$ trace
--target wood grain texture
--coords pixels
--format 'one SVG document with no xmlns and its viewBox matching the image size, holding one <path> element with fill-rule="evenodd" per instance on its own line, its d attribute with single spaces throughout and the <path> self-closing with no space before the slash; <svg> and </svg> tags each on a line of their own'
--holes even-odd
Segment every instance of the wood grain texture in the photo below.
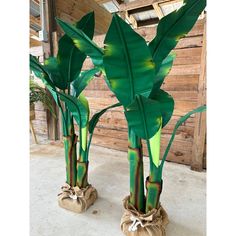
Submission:
<svg viewBox="0 0 236 236">
<path fill-rule="evenodd" d="M 81 17 L 90 12 L 93 11 L 95 12 L 95 23 L 96 21 L 95 29 L 95 33 L 98 34 L 104 34 L 107 30 L 109 26 L 111 19 L 111 14 L 97 3 L 93 0 L 70 0 L 72 1 L 57 0 L 56 3 L 56 7 L 57 17 L 61 18 L 61 19 L 72 23 L 73 22 L 78 21 Z"/>
<path fill-rule="evenodd" d="M 204 160 L 205 145 L 206 131 L 206 112 L 203 113 L 197 114 L 196 113 L 195 125 L 194 134 L 193 153 L 191 163 L 191 169 L 193 170 L 200 171 L 204 168 L 206 160 Z M 202 105 L 206 104 L 206 29 L 204 26 L 203 43 L 202 53 L 201 57 L 200 72 L 198 87 L 198 106 L 202 106 Z"/>
</svg>

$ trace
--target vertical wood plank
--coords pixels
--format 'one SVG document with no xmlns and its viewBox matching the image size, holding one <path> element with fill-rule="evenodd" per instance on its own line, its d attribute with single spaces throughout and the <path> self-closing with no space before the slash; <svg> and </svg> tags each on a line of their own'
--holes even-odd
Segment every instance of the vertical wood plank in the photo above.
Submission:
<svg viewBox="0 0 236 236">
<path fill-rule="evenodd" d="M 195 121 L 194 137 L 193 144 L 192 152 L 193 152 L 191 164 L 191 169 L 197 171 L 203 171 L 204 157 L 205 140 L 206 134 L 206 112 L 202 112 L 204 113 L 200 113 L 196 114 Z M 198 91 L 198 106 L 200 106 L 206 104 L 206 24 L 204 25 L 203 44 L 201 58 L 201 70 L 199 78 Z"/>
<path fill-rule="evenodd" d="M 45 59 L 51 56 L 55 55 L 55 48 L 57 48 L 57 42 L 55 38 L 54 32 L 56 32 L 55 11 L 55 4 L 54 0 L 46 0 L 46 12 L 45 16 L 47 25 L 48 38 L 48 42 L 43 42 L 44 59 Z M 58 118 L 53 117 L 49 111 L 47 110 L 46 115 L 47 113 L 47 123 L 48 139 L 53 140 L 58 140 L 59 138 Z M 58 116 L 58 112 L 56 104 L 49 91 L 47 91 L 47 93 L 51 99 L 54 110 L 57 112 L 57 116 Z"/>
</svg>

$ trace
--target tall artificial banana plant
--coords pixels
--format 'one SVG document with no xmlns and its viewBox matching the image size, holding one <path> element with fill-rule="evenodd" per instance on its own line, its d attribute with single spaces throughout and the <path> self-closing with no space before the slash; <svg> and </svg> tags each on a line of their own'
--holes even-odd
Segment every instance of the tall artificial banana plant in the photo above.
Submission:
<svg viewBox="0 0 236 236">
<path fill-rule="evenodd" d="M 161 89 L 161 85 L 171 69 L 175 56 L 172 52 L 179 40 L 189 32 L 206 6 L 206 0 L 184 0 L 184 4 L 180 9 L 169 14 L 162 18 L 157 27 L 156 37 L 147 45 L 145 40 L 138 34 L 123 20 L 118 15 L 114 14 L 109 28 L 104 41 L 104 49 L 99 48 L 83 31 L 61 20 L 57 21 L 64 31 L 73 41 L 75 46 L 91 58 L 95 66 L 99 67 L 103 72 L 105 80 L 108 86 L 123 106 L 125 115 L 128 125 L 128 157 L 130 164 L 130 202 L 139 212 L 147 212 L 154 208 L 159 208 L 159 200 L 162 188 L 162 173 L 164 164 L 175 135 L 176 129 L 192 114 L 205 110 L 205 106 L 196 109 L 187 114 L 178 121 L 176 125 L 164 155 L 160 162 L 160 148 L 161 132 L 171 118 L 173 113 L 174 105 L 174 100 L 171 95 Z M 146 181 L 147 194 L 145 195 L 144 186 L 142 140 L 146 140 L 150 161 L 150 173 Z"/>
<path fill-rule="evenodd" d="M 94 67 L 93 69 L 81 72 L 81 70 L 83 63 L 87 55 L 75 47 L 73 41 L 66 35 L 60 37 L 57 57 L 51 57 L 45 60 L 44 65 L 40 64 L 36 58 L 30 55 L 30 68 L 45 84 L 55 101 L 61 113 L 66 165 L 66 182 L 72 187 L 77 186 L 84 189 L 88 184 L 88 155 L 94 128 L 99 119 L 100 113 L 97 114 L 92 120 L 89 126 L 89 115 L 90 111 L 87 99 L 83 96 L 82 92 L 94 76 L 101 69 L 98 67 Z M 80 30 L 91 40 L 94 34 L 94 13 L 92 12 L 84 16 L 80 21 L 76 23 L 74 27 Z M 76 122 L 79 128 L 79 156 L 77 159 L 77 136 L 75 133 L 74 121 Z M 115 106 L 111 106 L 104 110 L 102 114 L 108 109 Z M 88 139 L 88 130 L 90 134 Z"/>
</svg>

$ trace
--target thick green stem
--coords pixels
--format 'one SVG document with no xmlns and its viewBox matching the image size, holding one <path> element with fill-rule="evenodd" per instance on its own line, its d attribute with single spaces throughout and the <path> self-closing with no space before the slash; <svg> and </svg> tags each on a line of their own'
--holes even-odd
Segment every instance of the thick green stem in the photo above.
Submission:
<svg viewBox="0 0 236 236">
<path fill-rule="evenodd" d="M 138 211 L 143 212 L 144 212 L 145 208 L 145 202 L 144 187 L 143 166 L 143 159 L 142 148 L 141 139 L 137 137 L 133 131 L 129 129 L 129 135 L 128 139 L 129 143 L 128 154 L 128 159 L 130 163 L 130 202 Z"/>
<path fill-rule="evenodd" d="M 160 197 L 162 190 L 162 181 L 160 182 L 152 182 L 150 179 L 150 175 L 148 178 L 147 176 L 146 183 L 147 194 L 146 199 L 146 213 L 154 208 L 158 208 L 159 207 L 159 203 Z"/>
<path fill-rule="evenodd" d="M 147 192 L 146 201 L 146 213 L 154 208 L 158 208 L 159 206 L 160 195 L 162 190 L 162 179 L 160 179 L 160 175 L 159 174 L 160 170 L 157 166 L 155 166 L 159 164 L 160 150 L 161 138 L 160 140 L 161 134 L 161 128 L 160 128 L 156 136 L 152 141 L 152 145 L 150 145 L 149 139 L 148 142 L 149 147 L 150 163 L 150 172 L 149 176 L 146 180 L 146 188 Z"/>
<path fill-rule="evenodd" d="M 80 143 L 79 158 L 77 164 L 77 186 L 80 186 L 78 187 L 83 188 L 87 186 L 88 184 L 88 164 L 89 166 L 87 151 L 88 153 L 87 144 L 87 140 L 88 128 L 87 126 L 83 128 L 80 128 Z"/>
<path fill-rule="evenodd" d="M 88 167 L 89 163 L 88 161 L 86 162 L 82 162 L 78 161 L 77 164 L 77 183 L 76 183 L 78 187 L 83 188 L 85 188 L 88 184 Z"/>
<path fill-rule="evenodd" d="M 66 182 L 71 186 L 75 186 L 76 184 L 77 168 L 76 170 L 77 160 L 76 149 L 77 141 L 77 137 L 74 133 L 74 135 L 66 136 L 64 136 L 64 148 L 65 152 L 66 170 Z"/>
</svg>

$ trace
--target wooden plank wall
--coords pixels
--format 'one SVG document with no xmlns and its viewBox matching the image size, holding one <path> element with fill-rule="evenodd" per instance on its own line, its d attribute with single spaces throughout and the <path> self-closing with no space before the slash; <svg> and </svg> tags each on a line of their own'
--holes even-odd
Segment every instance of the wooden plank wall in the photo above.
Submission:
<svg viewBox="0 0 236 236">
<path fill-rule="evenodd" d="M 201 64 L 203 37 L 205 19 L 198 21 L 190 33 L 185 38 L 181 39 L 174 51 L 177 56 L 173 68 L 163 84 L 163 88 L 173 96 L 175 100 L 175 107 L 174 114 L 168 125 L 164 128 L 162 134 L 161 148 L 162 155 L 169 140 L 174 127 L 179 118 L 189 111 L 197 107 L 199 98 L 198 94 L 199 80 L 201 68 Z M 101 146 L 123 151 L 127 151 L 127 125 L 121 108 L 116 108 L 103 115 L 99 122 L 95 131 L 92 143 Z M 168 157 L 169 161 L 191 165 L 193 157 L 194 130 L 195 128 L 195 116 L 193 115 L 179 128 Z M 102 77 L 98 77 L 92 81 L 84 92 L 89 101 L 91 112 L 91 116 L 95 113 L 109 105 L 116 103 L 117 101 L 114 94 L 108 89 Z M 40 104 L 36 104 L 36 119 L 34 123 L 36 134 L 47 135 L 46 113 Z M 144 37 L 149 42 L 154 36 L 156 31 L 156 27 L 137 28 L 137 32 Z M 103 46 L 104 35 L 97 35 L 94 40 L 101 46 Z M 91 68 L 92 64 L 90 60 L 86 58 L 83 69 Z M 144 154 L 147 155 L 147 149 L 144 143 Z"/>
<path fill-rule="evenodd" d="M 163 88 L 173 96 L 175 100 L 175 107 L 174 114 L 167 126 L 163 129 L 161 142 L 162 146 L 161 153 L 164 151 L 177 120 L 186 113 L 198 106 L 198 85 L 200 73 L 200 68 L 202 48 L 203 34 L 205 19 L 198 21 L 190 33 L 184 38 L 180 40 L 175 50 L 174 50 L 177 56 L 173 68 L 163 84 Z M 93 140 L 93 144 L 118 150 L 127 151 L 127 125 L 121 108 L 116 108 L 103 115 L 99 122 L 94 134 Z M 179 128 L 168 157 L 169 161 L 190 165 L 193 155 L 192 151 L 194 139 L 194 134 L 195 116 L 192 116 Z M 91 82 L 84 93 L 89 101 L 92 115 L 107 106 L 117 102 L 114 94 L 110 92 L 102 78 L 98 77 Z M 156 31 L 156 27 L 150 27 L 148 28 L 140 28 L 136 31 L 145 38 L 149 42 L 154 36 Z M 104 35 L 98 35 L 94 40 L 101 46 L 103 46 Z M 91 62 L 88 58 L 84 66 L 84 70 L 93 67 Z M 144 143 L 144 154 L 147 155 L 147 149 Z"/>
</svg>

